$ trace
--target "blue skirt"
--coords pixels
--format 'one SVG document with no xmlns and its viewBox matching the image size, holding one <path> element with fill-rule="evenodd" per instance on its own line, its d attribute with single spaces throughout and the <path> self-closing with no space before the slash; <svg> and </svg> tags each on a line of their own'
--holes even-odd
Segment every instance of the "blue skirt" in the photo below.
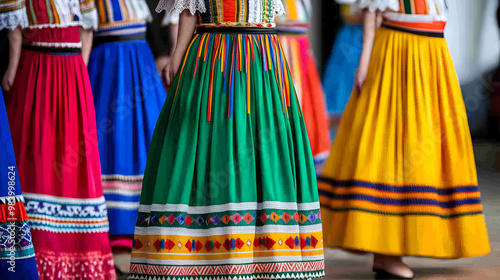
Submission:
<svg viewBox="0 0 500 280">
<path fill-rule="evenodd" d="M 166 98 L 166 92 L 156 68 L 154 59 L 146 40 L 135 41 L 113 42 L 99 45 L 93 49 L 88 66 L 94 98 L 96 112 L 97 130 L 101 163 L 103 189 L 107 204 L 110 227 L 110 235 L 133 235 L 136 221 L 144 172 L 148 154 L 149 147 L 157 120 Z M 112 246 L 122 246 L 131 247 L 132 236 L 127 245 L 123 243 L 116 244 L 112 238 Z"/>
<path fill-rule="evenodd" d="M 323 79 L 323 87 L 326 97 L 327 107 L 330 114 L 340 114 L 344 111 L 350 96 L 353 89 L 355 72 L 359 64 L 363 41 L 363 25 L 345 24 L 340 30 L 336 38 L 334 46 L 326 67 Z"/>
<path fill-rule="evenodd" d="M 29 226 L 27 222 L 27 216 L 24 204 L 24 199 L 22 195 L 11 137 L 3 96 L 0 89 L 0 279 L 4 280 L 25 279 L 27 280 L 38 279 L 38 273 L 35 260 L 35 253 L 33 248 L 32 239 Z"/>
</svg>

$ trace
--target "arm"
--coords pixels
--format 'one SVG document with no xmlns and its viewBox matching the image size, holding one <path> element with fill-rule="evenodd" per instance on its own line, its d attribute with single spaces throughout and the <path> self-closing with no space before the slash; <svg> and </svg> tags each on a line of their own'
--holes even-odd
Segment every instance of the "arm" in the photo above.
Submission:
<svg viewBox="0 0 500 280">
<path fill-rule="evenodd" d="M 378 11 L 376 13 L 376 28 L 377 28 L 381 27 L 383 20 L 382 12 Z"/>
<path fill-rule="evenodd" d="M 82 57 L 86 65 L 88 65 L 88 63 L 90 55 L 92 48 L 93 34 L 93 30 L 91 29 L 86 29 L 80 28 L 80 36 L 82 43 Z"/>
<path fill-rule="evenodd" d="M 176 46 L 179 26 L 180 25 L 171 23 L 169 26 L 170 32 L 170 38 L 171 46 L 171 50 L 169 50 L 169 53 L 173 53 L 175 49 Z"/>
<path fill-rule="evenodd" d="M 165 54 L 158 56 L 155 60 L 157 66 L 157 70 L 160 74 L 165 85 L 167 85 L 167 77 L 169 77 L 166 70 L 168 66 L 175 49 L 177 40 L 179 23 L 177 18 L 177 22 L 168 24 L 169 35 L 168 42 L 169 40 L 168 47 Z"/>
<path fill-rule="evenodd" d="M 186 51 L 193 36 L 198 18 L 196 13 L 195 15 L 191 14 L 189 10 L 185 10 L 180 14 L 177 41 L 172 57 L 166 69 L 166 82 L 167 86 L 170 86 L 183 58 Z"/>
<path fill-rule="evenodd" d="M 79 0 L 81 16 L 79 19 L 81 27 L 80 30 L 80 39 L 82 43 L 82 58 L 87 66 L 89 59 L 92 48 L 93 35 L 93 31 L 98 29 L 98 24 L 97 9 L 96 11 L 94 0 Z"/>
<path fill-rule="evenodd" d="M 14 29 L 8 32 L 9 44 L 9 63 L 8 68 L 2 80 L 2 84 L 1 85 L 5 92 L 9 92 L 13 84 L 16 74 L 21 54 L 22 42 L 22 31 L 20 25 Z"/>
<path fill-rule="evenodd" d="M 9 60 L 8 67 L 1 81 L 1 87 L 7 92 L 11 90 L 16 74 L 21 54 L 22 42 L 22 29 L 28 26 L 28 20 L 24 1 L 8 1 L 0 0 L 0 30 L 8 29 L 9 49 Z"/>
<path fill-rule="evenodd" d="M 355 88 L 360 92 L 366 79 L 370 59 L 374 40 L 375 35 L 375 31 L 377 27 L 376 12 L 371 12 L 366 9 L 363 12 L 363 44 L 359 66 L 356 72 L 355 81 Z"/>
</svg>

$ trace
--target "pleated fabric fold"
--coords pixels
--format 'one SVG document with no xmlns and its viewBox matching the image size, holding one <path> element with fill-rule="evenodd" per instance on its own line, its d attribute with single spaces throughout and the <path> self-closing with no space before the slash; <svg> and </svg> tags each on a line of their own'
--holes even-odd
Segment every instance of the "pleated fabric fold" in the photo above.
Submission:
<svg viewBox="0 0 500 280">
<path fill-rule="evenodd" d="M 320 174 L 324 164 L 328 156 L 331 143 L 330 139 L 328 119 L 324 95 L 321 84 L 312 53 L 307 34 L 285 34 L 278 36 L 285 52 L 290 68 L 292 78 L 303 114 L 306 125 L 317 174 Z"/>
<path fill-rule="evenodd" d="M 475 163 L 465 107 L 447 43 L 444 39 L 415 35 L 409 33 L 380 28 L 376 34 L 368 75 L 362 91 L 353 93 L 343 114 L 339 130 L 319 182 L 320 198 L 324 223 L 325 245 L 390 255 L 447 258 L 474 257 L 487 254 L 490 250 L 477 181 Z"/>
</svg>

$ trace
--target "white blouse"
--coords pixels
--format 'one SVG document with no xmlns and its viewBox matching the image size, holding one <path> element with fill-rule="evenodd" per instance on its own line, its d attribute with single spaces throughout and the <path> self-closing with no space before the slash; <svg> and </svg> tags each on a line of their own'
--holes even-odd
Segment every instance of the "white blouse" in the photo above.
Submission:
<svg viewBox="0 0 500 280">
<path fill-rule="evenodd" d="M 223 23 L 225 7 L 230 8 L 233 12 L 238 5 L 238 13 L 234 22 L 247 23 L 253 23 L 257 24 L 262 23 L 274 23 L 274 16 L 279 16 L 285 13 L 282 0 L 255 0 L 243 1 L 205 0 L 160 0 L 156 10 L 158 12 L 165 10 L 168 12 L 180 14 L 184 10 L 188 9 L 192 15 L 199 11 L 201 15 L 202 23 Z M 207 7 L 223 7 L 223 9 L 207 9 Z M 233 13 L 229 11 L 225 11 L 228 13 Z"/>
</svg>

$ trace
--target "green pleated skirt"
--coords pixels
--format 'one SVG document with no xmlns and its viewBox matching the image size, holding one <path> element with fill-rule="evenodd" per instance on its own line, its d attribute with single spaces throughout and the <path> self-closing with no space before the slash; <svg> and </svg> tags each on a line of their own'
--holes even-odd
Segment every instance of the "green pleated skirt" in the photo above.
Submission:
<svg viewBox="0 0 500 280">
<path fill-rule="evenodd" d="M 236 277 L 246 279 L 260 279 L 274 277 L 306 279 L 324 276 L 323 243 L 316 177 L 306 129 L 285 58 L 276 35 L 268 34 L 201 33 L 194 36 L 175 78 L 158 121 L 149 152 L 134 239 L 131 267 L 131 279 L 158 278 L 180 279 L 201 277 L 205 279 L 230 279 Z"/>
</svg>

